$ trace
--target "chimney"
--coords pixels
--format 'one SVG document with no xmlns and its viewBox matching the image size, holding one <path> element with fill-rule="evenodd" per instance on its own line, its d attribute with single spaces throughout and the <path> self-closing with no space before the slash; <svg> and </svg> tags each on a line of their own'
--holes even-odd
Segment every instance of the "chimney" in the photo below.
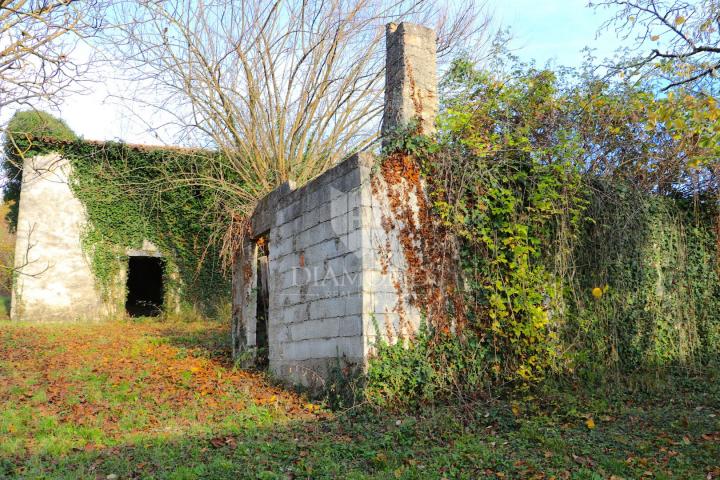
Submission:
<svg viewBox="0 0 720 480">
<path fill-rule="evenodd" d="M 436 50 L 436 35 L 433 29 L 410 23 L 404 22 L 398 25 L 393 23 L 388 24 L 386 28 L 386 71 L 385 102 L 382 127 L 383 136 L 415 119 L 419 122 L 419 133 L 430 134 L 434 131 L 434 123 L 438 108 Z"/>
</svg>

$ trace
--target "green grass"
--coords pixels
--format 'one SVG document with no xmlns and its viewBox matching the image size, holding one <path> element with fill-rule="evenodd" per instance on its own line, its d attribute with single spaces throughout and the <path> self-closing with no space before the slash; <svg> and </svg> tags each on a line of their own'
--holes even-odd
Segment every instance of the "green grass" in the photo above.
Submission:
<svg viewBox="0 0 720 480">
<path fill-rule="evenodd" d="M 403 415 L 358 408 L 344 413 L 311 415 L 304 409 L 306 400 L 272 387 L 260 377 L 234 369 L 228 361 L 223 328 L 206 325 L 149 324 L 145 325 L 16 327 L 0 325 L 0 468 L 0 478 L 57 479 L 99 479 L 115 473 L 120 479 L 333 478 L 351 479 L 500 478 L 587 479 L 624 478 L 720 479 L 720 390 L 718 372 L 637 378 L 621 387 L 591 389 L 565 383 L 550 386 L 523 401 L 491 400 L 461 407 L 432 408 Z M 214 390 L 212 402 L 201 392 L 219 376 L 230 379 Z M 170 368 L 180 370 L 166 379 L 162 373 Z M 162 389 L 147 385 L 163 381 Z M 68 361 L 79 356 L 77 364 Z"/>
</svg>

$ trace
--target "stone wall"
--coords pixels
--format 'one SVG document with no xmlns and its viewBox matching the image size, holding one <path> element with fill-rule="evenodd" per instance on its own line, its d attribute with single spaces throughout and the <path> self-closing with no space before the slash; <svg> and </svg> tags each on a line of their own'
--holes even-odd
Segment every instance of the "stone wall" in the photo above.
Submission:
<svg viewBox="0 0 720 480">
<path fill-rule="evenodd" d="M 386 74 L 385 103 L 383 119 L 382 134 L 387 135 L 399 126 L 403 126 L 414 119 L 418 121 L 419 133 L 429 134 L 434 131 L 434 124 L 437 113 L 438 103 L 436 58 L 436 35 L 434 30 L 423 26 L 407 23 L 396 24 L 392 23 L 386 27 Z"/>
<path fill-rule="evenodd" d="M 362 177 L 369 174 L 372 158 L 357 154 L 301 188 L 292 191 L 290 183 L 283 185 L 260 203 L 253 216 L 252 231 L 255 239 L 267 234 L 269 257 L 269 314 L 268 331 L 270 368 L 276 375 L 293 383 L 316 385 L 325 377 L 328 368 L 339 358 L 346 364 L 359 364 L 363 362 L 362 234 L 359 213 L 362 191 Z M 236 348 L 241 351 L 256 346 L 255 315 L 257 288 L 256 245 L 247 241 L 241 263 L 237 263 L 234 279 L 235 292 L 241 294 L 242 301 L 236 305 Z"/>
<path fill-rule="evenodd" d="M 68 160 L 54 153 L 26 159 L 23 166 L 23 176 L 19 204 L 15 254 L 15 278 L 12 291 L 11 318 L 16 320 L 49 321 L 103 320 L 113 316 L 124 314 L 127 295 L 127 263 L 121 266 L 105 297 L 100 292 L 87 255 L 82 249 L 82 236 L 87 224 L 86 209 L 70 188 L 71 165 Z M 146 240 L 137 248 L 127 248 L 117 255 L 163 257 L 162 252 L 151 242 Z M 179 289 L 165 289 L 164 312 L 180 312 Z M 178 272 L 166 272 L 167 280 L 179 283 Z"/>
<path fill-rule="evenodd" d="M 260 201 L 250 220 L 249 230 L 235 259 L 233 271 L 233 349 L 236 357 L 251 363 L 257 346 L 258 242 L 268 240 L 269 298 L 268 339 L 269 369 L 286 382 L 318 388 L 327 380 L 329 372 L 334 366 L 365 369 L 378 339 L 394 342 L 411 339 L 419 327 L 421 318 L 410 279 L 413 275 L 408 255 L 416 262 L 422 260 L 406 233 L 419 231 L 422 188 L 403 177 L 403 172 L 386 179 L 373 154 L 362 153 L 354 155 L 300 188 L 295 189 L 293 183 L 285 183 Z M 383 132 L 388 133 L 417 118 L 420 132 L 432 133 L 437 106 L 435 35 L 432 30 L 412 24 L 393 25 L 387 28 L 387 83 Z"/>
<path fill-rule="evenodd" d="M 18 320 L 51 321 L 58 320 L 96 319 L 105 312 L 101 297 L 95 286 L 95 282 L 88 259 L 82 250 L 80 240 L 86 222 L 84 207 L 71 191 L 68 181 L 70 165 L 56 153 L 28 159 L 24 162 L 15 254 L 16 277 L 13 288 L 11 318 Z"/>
<path fill-rule="evenodd" d="M 387 228 L 403 224 L 390 207 L 387 193 L 389 187 L 379 174 L 373 172 L 375 157 L 369 154 L 356 154 L 301 188 L 292 191 L 290 184 L 283 185 L 260 203 L 252 218 L 252 237 L 256 239 L 267 235 L 269 242 L 269 365 L 272 372 L 286 381 L 313 387 L 321 385 L 333 366 L 365 368 L 377 340 L 383 338 L 391 342 L 413 337 L 420 323 L 420 313 L 411 303 L 411 293 L 404 288 L 407 262 L 398 237 L 401 228 Z M 233 281 L 237 300 L 233 330 L 236 355 L 252 351 L 256 345 L 257 245 L 249 240 L 237 260 Z"/>
</svg>

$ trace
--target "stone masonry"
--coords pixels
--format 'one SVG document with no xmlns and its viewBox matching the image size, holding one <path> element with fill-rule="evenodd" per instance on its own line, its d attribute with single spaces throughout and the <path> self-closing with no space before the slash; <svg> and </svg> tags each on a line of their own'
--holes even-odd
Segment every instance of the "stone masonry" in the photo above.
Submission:
<svg viewBox="0 0 720 480">
<path fill-rule="evenodd" d="M 386 76 L 385 99 L 382 134 L 387 135 L 394 129 L 416 119 L 420 132 L 427 134 L 433 132 L 438 102 L 436 56 L 436 34 L 433 30 L 423 26 L 407 23 L 396 24 L 392 23 L 386 27 Z"/>
<path fill-rule="evenodd" d="M 121 268 L 114 284 L 111 298 L 103 298 L 90 265 L 90 259 L 82 247 L 82 237 L 87 225 L 86 211 L 80 200 L 74 195 L 70 183 L 71 163 L 56 152 L 45 155 L 26 158 L 23 163 L 23 174 L 19 205 L 14 265 L 15 269 L 11 305 L 11 319 L 16 320 L 44 322 L 53 321 L 99 321 L 118 314 L 126 296 L 127 268 Z M 145 241 L 138 249 L 126 249 L 126 256 L 144 256 L 161 257 L 162 253 L 151 242 Z M 172 290 L 166 293 L 165 311 L 180 309 L 178 294 Z"/>
<path fill-rule="evenodd" d="M 39 321 L 97 319 L 105 310 L 86 256 L 82 250 L 80 239 L 86 223 L 85 210 L 80 201 L 73 195 L 69 183 L 70 164 L 56 153 L 26 159 L 24 163 L 15 254 L 16 273 L 12 295 L 11 318 L 18 320 L 35 320 Z"/>
<path fill-rule="evenodd" d="M 364 369 L 379 337 L 394 342 L 412 337 L 420 323 L 420 313 L 412 306 L 405 278 L 408 266 L 398 236 L 402 222 L 418 220 L 397 218 L 389 198 L 397 194 L 413 205 L 417 200 L 405 184 L 388 185 L 378 172 L 377 158 L 367 152 L 352 156 L 300 188 L 287 181 L 260 201 L 251 219 L 250 234 L 235 258 L 233 274 L 233 350 L 237 358 L 251 362 L 257 346 L 258 244 L 267 241 L 269 271 L 268 286 L 269 304 L 267 329 L 269 368 L 278 377 L 288 382 L 316 388 L 322 386 L 332 368 L 353 366 Z M 388 79 L 383 130 L 387 132 L 418 117 L 425 133 L 432 131 L 437 105 L 435 63 L 435 33 L 429 29 L 404 23 L 387 27 Z"/>
</svg>

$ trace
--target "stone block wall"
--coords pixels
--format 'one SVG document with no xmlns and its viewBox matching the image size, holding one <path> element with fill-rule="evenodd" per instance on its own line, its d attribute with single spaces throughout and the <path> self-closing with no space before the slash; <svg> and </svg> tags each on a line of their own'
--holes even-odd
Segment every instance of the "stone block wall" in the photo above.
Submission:
<svg viewBox="0 0 720 480">
<path fill-rule="evenodd" d="M 339 359 L 348 364 L 359 364 L 363 362 L 362 316 L 363 312 L 362 281 L 362 232 L 359 215 L 362 191 L 362 177 L 370 174 L 372 158 L 364 155 L 355 155 L 299 189 L 292 190 L 290 183 L 281 186 L 258 205 L 252 220 L 253 238 L 268 237 L 269 287 L 268 335 L 270 368 L 276 375 L 292 383 L 315 385 L 322 381 L 332 363 Z M 235 346 L 240 351 L 256 347 L 255 314 L 257 287 L 257 248 L 252 241 L 246 243 L 234 273 L 234 293 L 240 293 L 242 300 L 235 306 Z"/>
<path fill-rule="evenodd" d="M 233 346 L 236 357 L 251 362 L 257 345 L 258 242 L 268 240 L 268 331 L 269 369 L 286 382 L 318 388 L 326 381 L 331 368 L 354 366 L 364 370 L 378 341 L 382 339 L 392 342 L 410 340 L 418 330 L 421 319 L 413 286 L 413 264 L 424 261 L 414 238 L 419 231 L 422 188 L 399 174 L 385 179 L 373 155 L 363 153 L 354 155 L 300 188 L 287 182 L 261 200 L 250 220 L 250 230 L 236 256 L 233 269 Z M 437 90 L 435 32 L 424 27 L 403 23 L 388 25 L 385 106 L 382 130 L 384 135 L 416 119 L 420 133 L 432 133 L 437 109 Z"/>
<path fill-rule="evenodd" d="M 385 103 L 382 132 L 385 136 L 399 126 L 403 126 L 415 118 L 418 122 L 419 133 L 429 134 L 435 130 L 434 124 L 437 113 L 438 102 L 436 56 L 436 35 L 433 29 L 405 22 L 400 24 L 391 23 L 386 28 L 386 74 Z"/>
<path fill-rule="evenodd" d="M 55 153 L 25 159 L 19 204 L 14 266 L 16 271 L 12 290 L 11 315 L 12 320 L 42 321 L 100 321 L 123 313 L 127 294 L 127 264 L 122 265 L 105 299 L 100 291 L 90 264 L 91 260 L 82 247 L 82 236 L 88 223 L 85 207 L 72 191 L 70 184 L 71 165 L 69 160 Z M 144 241 L 140 248 L 126 248 L 125 253 L 128 257 L 139 256 L 163 257 L 161 251 L 152 242 Z M 180 299 L 177 291 L 168 289 L 165 296 L 165 311 L 180 311 Z M 169 277 L 177 282 L 177 273 L 170 272 Z"/>
<path fill-rule="evenodd" d="M 70 169 L 69 162 L 55 153 L 26 159 L 24 163 L 15 254 L 15 266 L 17 271 L 12 294 L 11 315 L 12 319 L 40 321 L 95 319 L 106 312 L 87 258 L 81 247 L 81 235 L 86 223 L 85 208 L 72 193 L 68 180 Z"/>
<path fill-rule="evenodd" d="M 274 374 L 288 382 L 313 387 L 321 386 L 333 366 L 365 368 L 377 340 L 381 337 L 392 342 L 413 336 L 419 324 L 420 314 L 409 302 L 410 294 L 403 290 L 406 261 L 398 238 L 399 230 L 387 229 L 387 225 L 400 223 L 390 207 L 385 182 L 373 171 L 375 157 L 369 154 L 356 154 L 295 191 L 287 183 L 269 195 L 257 208 L 252 220 L 252 235 L 255 239 L 267 236 L 269 256 L 269 314 L 268 325 L 269 367 Z M 251 352 L 256 345 L 257 246 L 249 240 L 237 260 L 233 280 L 237 299 L 233 327 L 236 353 Z"/>
</svg>

